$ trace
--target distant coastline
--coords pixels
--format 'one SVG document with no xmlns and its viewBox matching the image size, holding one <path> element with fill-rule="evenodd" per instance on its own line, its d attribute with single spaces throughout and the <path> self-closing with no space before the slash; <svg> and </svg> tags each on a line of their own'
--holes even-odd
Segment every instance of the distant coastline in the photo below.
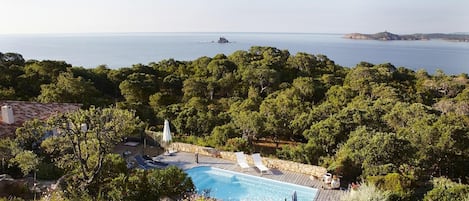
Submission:
<svg viewBox="0 0 469 201">
<path fill-rule="evenodd" d="M 171 58 L 180 61 L 194 60 L 200 57 L 221 54 L 229 55 L 238 50 L 247 50 L 252 46 L 270 46 L 288 50 L 292 55 L 301 52 L 326 55 L 340 65 L 350 67 L 354 66 L 362 61 L 373 63 L 383 63 L 390 62 L 396 66 L 404 66 L 415 70 L 424 69 L 428 72 L 433 72 L 437 69 L 442 69 L 449 74 L 468 73 L 469 59 L 469 43 L 451 42 L 442 40 L 416 41 L 402 41 L 398 43 L 389 43 L 377 40 L 353 40 L 342 38 L 347 33 L 233 33 L 215 32 L 211 33 L 179 32 L 180 33 L 131 33 L 67 34 L 19 35 L 0 35 L 0 52 L 21 52 L 26 59 L 43 59 L 64 60 L 75 66 L 81 66 L 89 68 L 104 64 L 113 69 L 125 67 L 130 67 L 134 64 L 139 63 L 146 64 Z M 231 42 L 227 44 L 217 44 L 218 37 L 224 37 Z"/>
<path fill-rule="evenodd" d="M 449 41 L 462 42 L 469 42 L 469 35 L 467 34 L 453 34 L 435 33 L 423 34 L 419 33 L 415 34 L 400 35 L 392 33 L 385 31 L 386 32 L 381 32 L 373 34 L 353 33 L 347 34 L 342 37 L 349 39 L 364 40 L 378 40 L 382 41 L 401 40 L 427 40 L 436 39 Z"/>
</svg>

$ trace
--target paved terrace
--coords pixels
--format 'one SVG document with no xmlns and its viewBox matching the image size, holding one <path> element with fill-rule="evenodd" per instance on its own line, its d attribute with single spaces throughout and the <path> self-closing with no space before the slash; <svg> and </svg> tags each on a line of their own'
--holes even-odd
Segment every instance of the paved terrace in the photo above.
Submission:
<svg viewBox="0 0 469 201">
<path fill-rule="evenodd" d="M 193 167 L 200 166 L 210 166 L 233 171 L 240 172 L 256 176 L 261 176 L 261 174 L 257 168 L 252 164 L 249 170 L 243 170 L 238 166 L 236 162 L 224 159 L 211 157 L 207 156 L 199 155 L 199 162 L 197 165 L 195 162 L 195 158 L 194 153 L 179 152 L 172 156 L 159 156 L 161 161 L 165 162 L 171 165 L 174 165 L 185 170 Z M 344 195 L 348 191 L 340 190 L 333 190 L 323 189 L 323 182 L 318 179 L 311 180 L 309 175 L 302 174 L 274 169 L 270 169 L 272 170 L 268 173 L 264 173 L 262 177 L 285 182 L 292 183 L 300 185 L 312 187 L 318 189 L 319 193 L 316 200 L 319 201 L 338 201 L 342 195 Z"/>
</svg>

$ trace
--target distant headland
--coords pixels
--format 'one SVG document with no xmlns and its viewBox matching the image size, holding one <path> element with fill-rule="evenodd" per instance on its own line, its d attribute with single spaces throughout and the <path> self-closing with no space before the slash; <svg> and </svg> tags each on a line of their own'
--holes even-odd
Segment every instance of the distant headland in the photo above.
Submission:
<svg viewBox="0 0 469 201">
<path fill-rule="evenodd" d="M 413 34 L 401 35 L 395 34 L 385 31 L 386 32 L 381 32 L 373 34 L 352 33 L 344 35 L 344 38 L 350 39 L 365 40 L 378 40 L 382 41 L 399 40 L 426 40 L 437 39 L 450 41 L 463 42 L 469 42 L 469 35 L 467 34 L 451 34 L 435 33 L 423 34 L 419 33 L 417 34 Z"/>
</svg>

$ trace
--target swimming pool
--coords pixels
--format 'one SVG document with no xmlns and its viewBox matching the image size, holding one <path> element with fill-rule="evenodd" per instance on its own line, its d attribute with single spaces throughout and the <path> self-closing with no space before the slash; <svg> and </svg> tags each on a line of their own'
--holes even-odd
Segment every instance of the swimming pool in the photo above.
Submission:
<svg viewBox="0 0 469 201">
<path fill-rule="evenodd" d="M 315 200 L 318 190 L 314 188 L 307 187 L 273 180 L 249 175 L 207 166 L 201 166 L 192 168 L 186 171 L 193 181 L 199 194 L 203 194 L 204 191 L 209 192 L 209 196 L 226 201 L 259 200 L 277 200 L 281 201 L 288 200 L 292 200 L 293 193 L 296 192 L 298 201 L 310 201 Z"/>
</svg>

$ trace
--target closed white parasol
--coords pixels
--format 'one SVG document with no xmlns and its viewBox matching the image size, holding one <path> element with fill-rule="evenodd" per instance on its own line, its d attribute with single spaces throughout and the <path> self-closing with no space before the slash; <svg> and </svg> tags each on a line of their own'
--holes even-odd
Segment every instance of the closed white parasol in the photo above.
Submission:
<svg viewBox="0 0 469 201">
<path fill-rule="evenodd" d="M 172 140 L 172 136 L 171 135 L 169 122 L 170 121 L 166 120 L 164 122 L 163 134 L 162 141 L 164 143 L 168 143 Z"/>
</svg>

